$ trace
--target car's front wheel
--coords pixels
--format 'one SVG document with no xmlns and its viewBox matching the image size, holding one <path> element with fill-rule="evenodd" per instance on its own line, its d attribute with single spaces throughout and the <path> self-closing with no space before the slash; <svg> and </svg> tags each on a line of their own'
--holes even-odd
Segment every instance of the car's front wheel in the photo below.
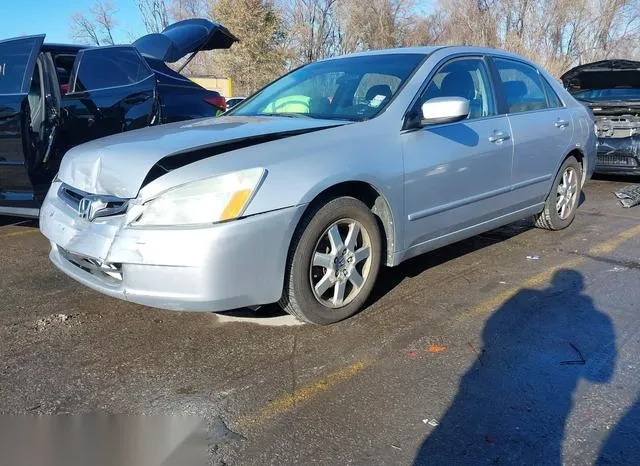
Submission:
<svg viewBox="0 0 640 466">
<path fill-rule="evenodd" d="M 313 207 L 306 212 L 293 239 L 287 263 L 284 291 L 280 303 L 283 309 L 303 321 L 325 325 L 342 320 L 355 314 L 363 307 L 373 288 L 381 264 L 381 235 L 376 219 L 369 208 L 363 202 L 351 197 L 339 197 L 324 204 Z"/>
<path fill-rule="evenodd" d="M 558 230 L 563 229 L 570 225 L 575 217 L 581 193 L 582 173 L 582 169 L 580 164 L 573 156 L 569 156 L 564 162 L 557 175 L 545 204 L 544 210 L 536 216 L 535 223 L 537 227 L 552 230 Z"/>
</svg>

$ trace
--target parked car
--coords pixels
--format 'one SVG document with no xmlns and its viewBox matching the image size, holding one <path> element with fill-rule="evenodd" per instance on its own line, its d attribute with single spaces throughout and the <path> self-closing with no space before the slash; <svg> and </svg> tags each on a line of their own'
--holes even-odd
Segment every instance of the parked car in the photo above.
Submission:
<svg viewBox="0 0 640 466">
<path fill-rule="evenodd" d="M 237 97 L 231 97 L 227 99 L 227 109 L 231 109 L 236 106 L 244 100 L 247 98 L 245 97 L 235 96 Z"/>
<path fill-rule="evenodd" d="M 640 62 L 628 60 L 610 59 L 582 65 L 567 71 L 561 78 L 564 85 L 574 97 L 592 110 L 595 118 L 595 129 L 598 139 L 598 145 L 595 172 L 605 174 L 619 174 L 640 175 Z"/>
<path fill-rule="evenodd" d="M 589 112 L 542 69 L 519 56 L 491 49 L 464 47 L 425 47 L 363 53 L 311 63 L 277 80 L 221 117 L 155 127 L 104 138 L 69 150 L 42 208 L 39 227 L 51 243 L 50 258 L 57 267 L 76 280 L 107 295 L 165 309 L 214 311 L 276 302 L 301 320 L 325 325 L 349 317 L 364 307 L 382 265 L 397 266 L 411 257 L 532 215 L 538 226 L 552 230 L 564 229 L 574 220 L 582 185 L 594 169 L 595 139 Z"/>
<path fill-rule="evenodd" d="M 226 108 L 225 101 L 217 92 L 208 91 L 166 66 L 201 50 L 229 48 L 237 39 L 222 25 L 203 19 L 189 19 L 169 26 L 161 33 L 145 35 L 129 46 L 96 47 L 44 44 L 44 35 L 24 37 L 0 41 L 0 214 L 37 216 L 39 207 L 58 168 L 62 155 L 73 146 L 108 135 L 152 125 L 215 115 Z"/>
</svg>

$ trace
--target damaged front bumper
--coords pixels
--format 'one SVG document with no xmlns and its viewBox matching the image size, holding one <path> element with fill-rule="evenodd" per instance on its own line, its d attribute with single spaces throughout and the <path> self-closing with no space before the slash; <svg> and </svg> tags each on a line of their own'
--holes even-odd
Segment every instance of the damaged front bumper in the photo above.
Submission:
<svg viewBox="0 0 640 466">
<path fill-rule="evenodd" d="M 634 135 L 629 137 L 615 138 L 599 137 L 598 140 L 595 172 L 602 174 L 640 174 L 640 135 Z"/>
<path fill-rule="evenodd" d="M 158 228 L 129 228 L 124 226 L 124 215 L 100 218 L 90 222 L 79 217 L 77 211 L 57 196 L 59 183 L 54 183 L 41 209 L 40 224 L 41 231 L 51 242 L 50 258 L 59 269 L 82 284 L 107 295 L 137 303 L 163 309 L 185 311 L 218 311 L 270 303 L 280 300 L 283 287 L 285 264 L 290 240 L 304 207 L 298 206 L 260 214 L 242 219 L 204 227 Z"/>
</svg>

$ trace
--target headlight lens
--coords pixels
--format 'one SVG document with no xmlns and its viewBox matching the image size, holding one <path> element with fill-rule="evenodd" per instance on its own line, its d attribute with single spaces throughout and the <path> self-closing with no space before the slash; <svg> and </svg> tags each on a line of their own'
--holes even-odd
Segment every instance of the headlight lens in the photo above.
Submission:
<svg viewBox="0 0 640 466">
<path fill-rule="evenodd" d="M 168 190 L 141 205 L 133 206 L 129 212 L 130 224 L 134 226 L 171 226 L 208 224 L 237 218 L 243 213 L 256 190 L 259 186 L 266 172 L 264 168 L 253 168 L 188 183 Z"/>
</svg>

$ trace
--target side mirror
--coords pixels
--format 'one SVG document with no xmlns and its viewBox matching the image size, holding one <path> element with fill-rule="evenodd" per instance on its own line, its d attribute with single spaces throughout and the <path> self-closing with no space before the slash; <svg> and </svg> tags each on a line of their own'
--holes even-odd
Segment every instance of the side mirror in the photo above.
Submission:
<svg viewBox="0 0 640 466">
<path fill-rule="evenodd" d="M 437 124 L 455 122 L 465 119 L 469 114 L 469 100 L 459 97 L 439 97 L 430 99 L 422 104 L 421 111 L 422 114 L 420 124 L 424 126 L 432 124 Z"/>
</svg>

